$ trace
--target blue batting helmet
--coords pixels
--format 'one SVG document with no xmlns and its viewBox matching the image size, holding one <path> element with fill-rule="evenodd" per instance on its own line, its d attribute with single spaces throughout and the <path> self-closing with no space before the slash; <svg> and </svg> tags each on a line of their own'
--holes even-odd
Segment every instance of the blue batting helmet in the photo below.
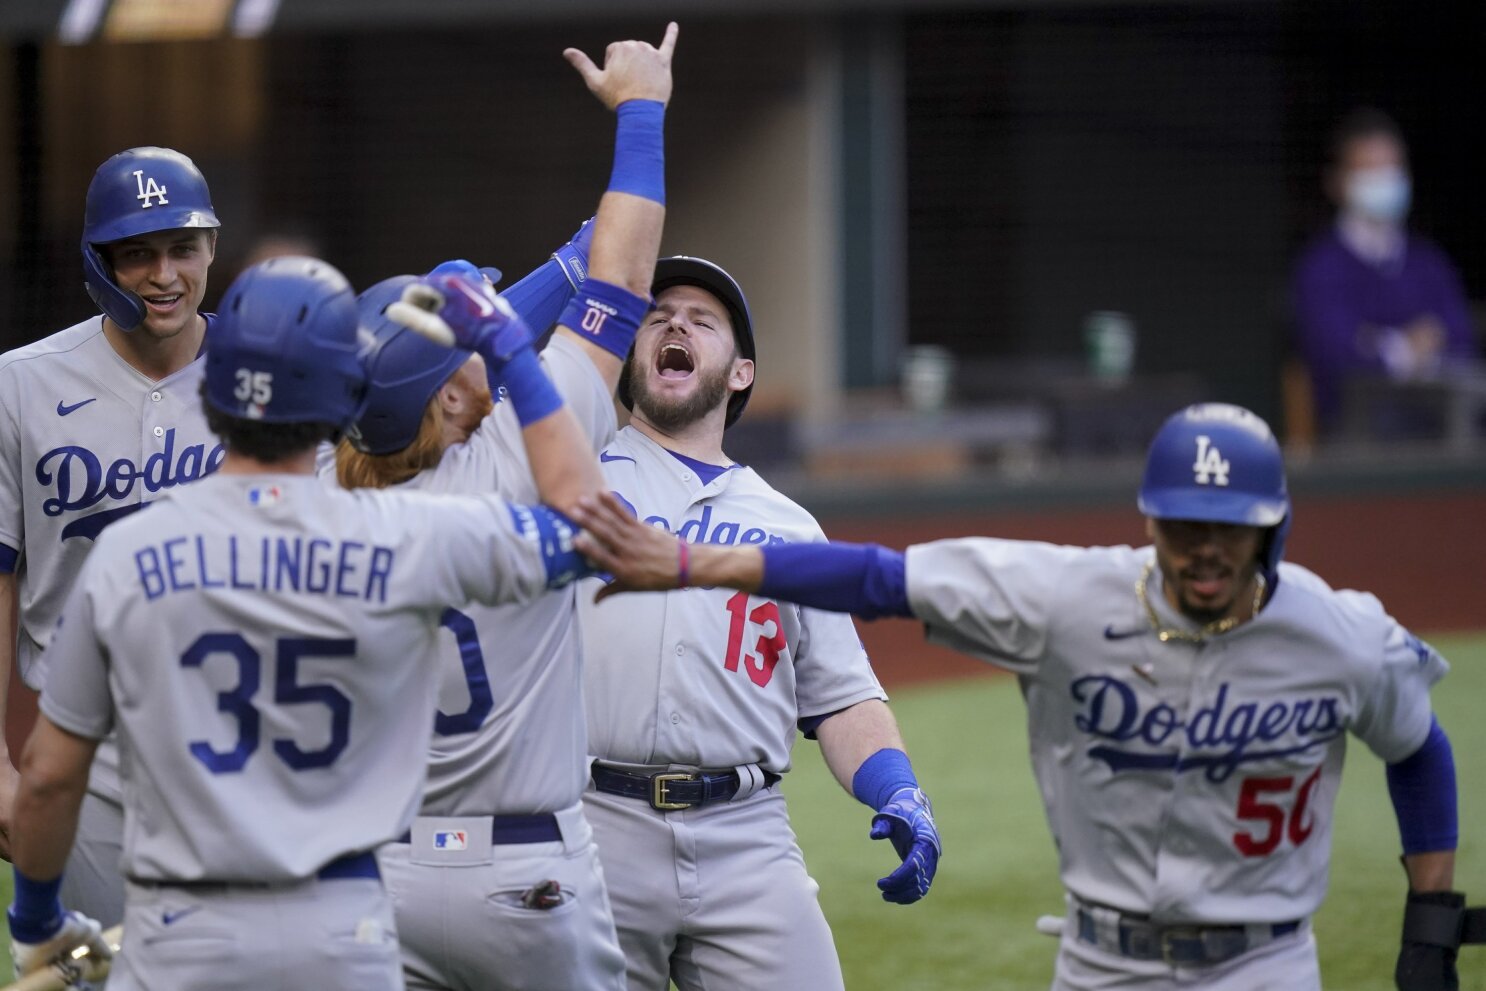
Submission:
<svg viewBox="0 0 1486 991">
<path fill-rule="evenodd" d="M 188 157 L 172 149 L 140 146 L 114 155 L 97 169 L 87 191 L 82 244 L 85 286 L 97 306 L 120 327 L 130 331 L 144 321 L 147 310 L 137 295 L 116 285 L 111 269 L 95 246 L 159 231 L 187 228 L 219 228 L 205 178 Z"/>
<path fill-rule="evenodd" d="M 329 263 L 308 257 L 280 256 L 251 267 L 236 278 L 223 297 L 220 314 L 212 326 L 206 340 L 205 400 L 220 411 L 240 418 L 269 422 L 324 422 L 343 429 L 357 417 L 365 394 L 365 377 L 358 356 L 358 319 L 354 292 L 345 277 Z"/>
<path fill-rule="evenodd" d="M 656 265 L 651 291 L 652 296 L 658 296 L 665 290 L 678 285 L 692 285 L 711 293 L 723 303 L 729 315 L 740 357 L 756 362 L 756 346 L 749 309 L 743 293 L 736 281 L 719 265 L 700 258 L 688 256 L 674 256 L 659 259 Z M 731 426 L 741 415 L 748 402 L 753 387 L 751 382 L 748 387 L 730 396 L 724 426 Z M 633 409 L 633 398 L 627 382 L 630 369 L 626 368 L 620 379 L 617 396 L 627 409 Z"/>
<path fill-rule="evenodd" d="M 357 302 L 362 326 L 361 360 L 368 382 L 366 403 L 355 423 L 347 431 L 346 437 L 357 450 L 374 455 L 392 454 L 405 448 L 416 438 L 428 400 L 470 356 L 468 352 L 437 345 L 386 316 L 386 308 L 400 298 L 405 287 L 419 277 L 405 274 L 379 282 L 362 293 Z"/>
<path fill-rule="evenodd" d="M 1270 528 L 1262 563 L 1270 576 L 1278 565 L 1288 529 L 1291 508 L 1280 447 L 1266 422 L 1249 410 L 1232 404 L 1212 403 L 1192 405 L 1168 418 L 1152 440 L 1137 504 L 1142 514 L 1157 519 L 1193 520 Z"/>
</svg>

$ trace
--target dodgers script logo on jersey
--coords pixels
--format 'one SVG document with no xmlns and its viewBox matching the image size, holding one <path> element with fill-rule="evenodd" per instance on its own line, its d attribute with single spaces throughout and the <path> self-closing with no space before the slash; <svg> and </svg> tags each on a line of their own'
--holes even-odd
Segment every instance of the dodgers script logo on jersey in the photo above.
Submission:
<svg viewBox="0 0 1486 991">
<path fill-rule="evenodd" d="M 1074 680 L 1069 688 L 1074 701 L 1080 705 L 1073 724 L 1086 734 L 1122 745 L 1099 744 L 1089 749 L 1089 757 L 1105 762 L 1113 773 L 1129 770 L 1171 770 L 1177 773 L 1201 769 L 1211 782 L 1223 782 L 1242 765 L 1292 756 L 1324 745 L 1345 732 L 1338 696 L 1329 695 L 1268 702 L 1237 701 L 1229 696 L 1237 694 L 1228 681 L 1220 684 L 1215 697 L 1184 721 L 1175 708 L 1161 701 L 1147 707 L 1131 685 L 1110 675 L 1089 675 Z"/>
<path fill-rule="evenodd" d="M 652 515 L 644 518 L 643 522 L 652 526 L 659 526 L 692 543 L 705 543 L 725 545 L 748 544 L 760 544 L 777 545 L 787 543 L 786 538 L 774 534 L 760 527 L 746 527 L 742 522 L 714 519 L 712 506 L 706 505 L 698 516 L 682 521 L 679 526 L 674 526 L 664 516 Z M 636 518 L 640 515 L 635 505 L 616 489 L 613 493 Z"/>
<path fill-rule="evenodd" d="M 120 458 L 105 466 L 98 453 L 79 445 L 67 445 L 55 448 L 40 456 L 35 467 L 35 478 L 41 486 L 54 488 L 55 495 L 42 501 L 43 513 L 53 517 L 69 512 L 87 509 L 106 499 L 123 502 L 131 497 L 138 482 L 148 494 L 201 478 L 217 469 L 225 456 L 225 448 L 219 443 L 208 452 L 203 444 L 192 444 L 175 452 L 176 428 L 171 428 L 165 432 L 163 449 L 149 456 L 142 467 L 127 458 Z M 63 542 L 72 537 L 95 538 L 110 523 L 141 508 L 145 501 L 97 512 L 72 520 L 60 531 Z"/>
</svg>

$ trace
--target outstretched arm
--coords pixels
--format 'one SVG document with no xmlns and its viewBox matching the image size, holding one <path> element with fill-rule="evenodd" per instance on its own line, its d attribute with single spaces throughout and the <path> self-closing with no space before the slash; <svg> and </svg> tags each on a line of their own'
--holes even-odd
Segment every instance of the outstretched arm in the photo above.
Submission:
<svg viewBox="0 0 1486 991">
<path fill-rule="evenodd" d="M 834 542 L 761 546 L 694 545 L 638 521 L 612 493 L 581 500 L 572 516 L 587 532 L 579 538 L 578 548 L 601 569 L 613 575 L 615 580 L 599 592 L 600 598 L 626 591 L 667 590 L 690 585 L 728 587 L 830 611 L 852 613 L 866 618 L 913 615 L 907 599 L 904 555 L 884 547 Z"/>
</svg>

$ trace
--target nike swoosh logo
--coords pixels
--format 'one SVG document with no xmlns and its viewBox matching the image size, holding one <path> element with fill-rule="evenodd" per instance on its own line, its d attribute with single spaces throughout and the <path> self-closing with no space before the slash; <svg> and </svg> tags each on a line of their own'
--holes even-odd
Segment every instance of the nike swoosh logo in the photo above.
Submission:
<svg viewBox="0 0 1486 991">
<path fill-rule="evenodd" d="M 66 416 L 80 408 L 96 401 L 96 396 L 71 405 L 67 405 L 60 401 L 55 409 L 58 416 Z"/>
<path fill-rule="evenodd" d="M 181 919 L 194 913 L 200 910 L 202 906 L 194 906 L 187 908 L 172 912 L 164 912 L 161 918 L 162 924 L 168 926 L 173 924 Z"/>
<path fill-rule="evenodd" d="M 622 461 L 627 461 L 633 463 L 637 463 L 634 458 L 626 456 L 608 454 L 607 452 L 600 453 L 599 459 L 602 463 L 606 463 Z"/>
<path fill-rule="evenodd" d="M 1104 631 L 1104 637 L 1108 640 L 1119 640 L 1139 636 L 1150 631 L 1148 627 L 1143 627 L 1127 630 L 1116 630 L 1112 625 L 1108 625 Z"/>
</svg>

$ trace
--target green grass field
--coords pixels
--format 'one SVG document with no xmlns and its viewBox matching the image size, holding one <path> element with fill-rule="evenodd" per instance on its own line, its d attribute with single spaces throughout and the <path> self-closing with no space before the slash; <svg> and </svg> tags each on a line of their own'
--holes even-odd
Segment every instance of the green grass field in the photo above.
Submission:
<svg viewBox="0 0 1486 991">
<path fill-rule="evenodd" d="M 1063 911 L 1055 859 L 1026 754 L 1024 709 L 1012 678 L 983 678 L 899 691 L 892 700 L 922 780 L 934 800 L 947 851 L 930 897 L 913 907 L 888 905 L 880 900 L 873 881 L 893 865 L 890 846 L 866 840 L 870 816 L 831 780 L 814 745 L 802 742 L 796 749 L 796 766 L 785 782 L 793 820 L 836 937 L 850 990 L 994 991 L 1047 988 L 1056 944 L 1032 928 L 1037 915 Z M 1337 807 L 1330 895 L 1315 921 L 1326 987 L 1335 991 L 1391 991 L 1405 884 L 1397 859 L 1397 833 L 1379 762 L 1360 745 L 1353 745 Z M 1453 740 L 1459 779 L 1462 844 L 1456 883 L 1476 903 L 1486 902 L 1486 787 L 1486 636 L 1434 640 L 1453 664 L 1452 674 L 1434 692 L 1436 709 Z M 1486 946 L 1462 951 L 1462 991 L 1486 991 Z M 0 974 L 9 974 L 8 941 L 0 941 Z M 0 872 L 0 897 L 10 902 L 10 872 Z"/>
<path fill-rule="evenodd" d="M 870 815 L 835 786 L 813 745 L 801 742 L 785 785 L 793 821 L 834 932 L 850 989 L 958 991 L 1047 988 L 1057 943 L 1033 930 L 1036 916 L 1063 912 L 1054 852 L 1029 766 L 1022 701 L 1012 678 L 983 678 L 895 692 L 893 704 L 922 782 L 933 799 L 946 850 L 931 895 L 913 907 L 894 906 L 880 901 L 873 881 L 893 865 L 891 849 L 866 839 Z M 1330 889 L 1326 904 L 1314 920 L 1326 988 L 1336 991 L 1391 991 L 1406 884 L 1398 859 L 1398 836 L 1380 762 L 1354 738 L 1337 806 Z M 1453 740 L 1460 791 L 1461 847 L 1455 882 L 1476 903 L 1486 902 L 1486 788 L 1486 636 L 1433 640 L 1452 663 L 1452 673 L 1433 692 L 1438 716 Z M 1463 991 L 1486 991 L 1486 947 L 1463 948 L 1460 965 Z"/>
</svg>

